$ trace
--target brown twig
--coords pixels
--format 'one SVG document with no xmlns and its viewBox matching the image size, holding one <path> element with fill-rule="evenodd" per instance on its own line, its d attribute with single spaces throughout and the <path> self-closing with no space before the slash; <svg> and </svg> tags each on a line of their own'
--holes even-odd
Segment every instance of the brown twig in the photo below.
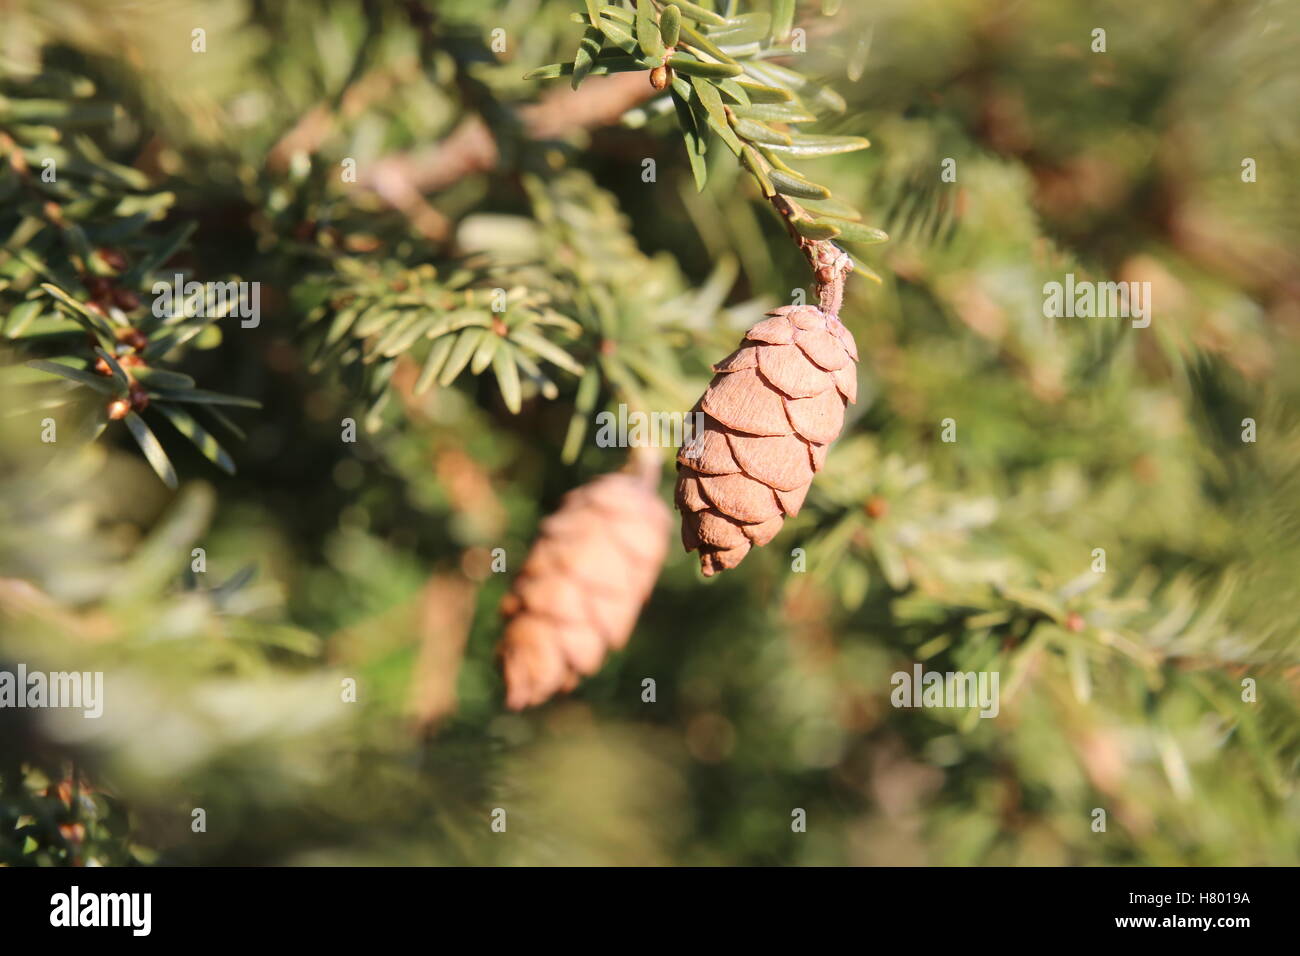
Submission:
<svg viewBox="0 0 1300 956">
<path fill-rule="evenodd" d="M 371 164 L 358 181 L 385 198 L 410 190 L 421 194 L 444 189 L 470 175 L 495 169 L 500 160 L 500 149 L 492 132 L 480 117 L 474 116 L 462 121 L 444 141 L 430 148 L 394 154 Z M 614 124 L 626 111 L 656 94 L 643 72 L 589 78 L 577 91 L 565 88 L 552 90 L 538 102 L 518 108 L 517 115 L 523 137 L 532 140 L 558 139 L 574 132 Z"/>
<path fill-rule="evenodd" d="M 492 131 L 479 115 L 464 119 L 443 141 L 429 148 L 392 154 L 367 165 L 357 183 L 409 218 L 417 229 L 433 240 L 445 240 L 450 233 L 450 222 L 425 200 L 425 194 L 445 189 L 468 176 L 493 170 L 501 161 L 501 149 Z M 527 140 L 554 140 L 578 131 L 614 124 L 622 114 L 655 94 L 642 72 L 590 78 L 579 90 L 558 89 L 516 111 L 521 137 Z M 287 168 L 289 158 L 297 151 L 314 152 L 335 128 L 336 117 L 323 103 L 304 116 L 273 148 L 267 162 L 274 168 Z M 377 73 L 363 79 L 344 95 L 340 112 L 344 118 L 358 114 L 369 102 L 391 94 L 399 73 Z"/>
<path fill-rule="evenodd" d="M 493 132 L 479 116 L 472 116 L 459 123 L 445 140 L 432 147 L 390 155 L 368 165 L 357 183 L 409 217 L 418 230 L 436 240 L 446 239 L 451 223 L 427 202 L 424 194 L 441 190 L 469 176 L 497 168 L 502 154 Z M 574 132 L 613 124 L 629 109 L 656 94 L 641 72 L 589 78 L 579 90 L 555 89 L 539 101 L 516 110 L 521 136 L 529 140 L 559 139 Z M 296 152 L 315 153 L 342 120 L 356 117 L 372 102 L 391 96 L 419 66 L 415 58 L 407 58 L 392 68 L 372 72 L 351 86 L 342 96 L 337 112 L 322 102 L 302 117 L 268 153 L 268 167 L 282 171 Z"/>
<path fill-rule="evenodd" d="M 845 282 L 854 269 L 851 257 L 830 240 L 814 240 L 802 235 L 795 226 L 795 221 L 809 218 L 798 204 L 776 192 L 771 198 L 772 205 L 782 217 L 791 236 L 807 259 L 814 274 L 820 307 L 823 312 L 837 320 L 843 300 Z"/>
<path fill-rule="evenodd" d="M 447 571 L 436 573 L 429 578 L 419 599 L 417 625 L 420 641 L 410 689 L 409 705 L 416 727 L 423 732 L 429 732 L 457 709 L 456 685 L 473 617 L 477 586 L 460 572 Z"/>
<path fill-rule="evenodd" d="M 300 152 L 315 153 L 338 126 L 339 122 L 353 120 L 361 115 L 373 104 L 390 98 L 405 84 L 417 77 L 420 72 L 420 63 L 414 56 L 407 56 L 392 64 L 366 74 L 347 87 L 339 98 L 336 110 L 329 99 L 319 103 L 302 116 L 277 142 L 268 153 L 267 164 L 272 170 L 285 171 L 293 155 Z"/>
</svg>

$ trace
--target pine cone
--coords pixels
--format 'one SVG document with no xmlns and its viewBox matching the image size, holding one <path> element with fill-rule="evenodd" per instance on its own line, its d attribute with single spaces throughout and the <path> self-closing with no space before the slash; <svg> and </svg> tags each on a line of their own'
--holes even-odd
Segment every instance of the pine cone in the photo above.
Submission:
<svg viewBox="0 0 1300 956">
<path fill-rule="evenodd" d="M 516 710 L 542 703 L 556 693 L 573 689 L 579 678 L 597 672 L 608 649 L 621 649 L 629 638 L 641 608 L 652 589 L 666 555 L 670 512 L 655 492 L 654 474 L 606 474 L 566 494 L 557 511 L 541 522 L 540 533 L 501 608 L 508 620 L 499 650 L 507 688 L 507 706 Z"/>
<path fill-rule="evenodd" d="M 790 306 L 777 309 L 748 331 L 738 350 L 712 368 L 717 373 L 694 410 L 703 412 L 704 430 L 679 452 L 675 500 L 682 515 L 682 539 L 687 552 L 698 549 L 702 572 L 707 576 L 737 566 L 752 547 L 767 544 L 781 528 L 785 515 L 797 516 L 814 474 L 822 468 L 828 447 L 841 431 L 846 402 L 855 402 L 857 349 L 851 334 L 835 317 L 814 306 Z"/>
</svg>

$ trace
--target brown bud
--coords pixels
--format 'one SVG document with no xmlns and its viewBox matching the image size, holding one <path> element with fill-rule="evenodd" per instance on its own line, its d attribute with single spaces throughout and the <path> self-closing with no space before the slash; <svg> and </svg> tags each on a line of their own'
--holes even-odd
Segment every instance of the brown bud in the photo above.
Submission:
<svg viewBox="0 0 1300 956">
<path fill-rule="evenodd" d="M 350 234 L 344 238 L 344 247 L 349 251 L 361 253 L 373 252 L 382 247 L 382 241 L 376 236 L 368 234 Z"/>
<path fill-rule="evenodd" d="M 661 91 L 665 89 L 671 81 L 672 75 L 672 69 L 663 63 L 650 71 L 650 85 L 657 91 Z"/>
<path fill-rule="evenodd" d="M 101 357 L 97 357 L 92 369 L 98 374 L 105 376 L 111 376 L 113 372 L 111 367 L 105 359 Z"/>
<path fill-rule="evenodd" d="M 145 388 L 139 384 L 133 382 L 129 391 L 130 402 L 132 410 L 139 412 L 145 410 L 151 402 Z"/>
<path fill-rule="evenodd" d="M 135 309 L 139 306 L 140 302 L 138 295 L 130 290 L 119 287 L 113 289 L 111 295 L 112 303 L 125 312 L 129 312 Z"/>
<path fill-rule="evenodd" d="M 814 306 L 788 306 L 768 313 L 769 317 L 749 330 L 737 351 L 713 367 L 716 374 L 694 411 L 703 412 L 704 430 L 679 452 L 676 503 L 683 516 L 681 537 L 687 551 L 698 550 L 704 575 L 736 567 L 752 547 L 764 545 L 780 530 L 786 515 L 797 516 L 815 473 L 822 468 L 829 445 L 841 431 L 846 403 L 855 402 L 857 349 L 850 333 L 838 320 Z"/>
<path fill-rule="evenodd" d="M 83 285 L 95 300 L 103 300 L 109 297 L 112 291 L 112 285 L 109 279 L 101 276 L 89 275 L 82 278 Z"/>
<path fill-rule="evenodd" d="M 571 690 L 581 677 L 596 673 L 608 650 L 625 646 L 666 555 L 670 513 L 655 492 L 652 475 L 606 474 L 566 494 L 557 511 L 542 522 L 539 534 L 501 608 L 508 621 L 499 649 L 507 690 L 507 704 L 512 710 L 540 704 L 559 692 Z"/>
<path fill-rule="evenodd" d="M 1086 622 L 1083 616 L 1077 612 L 1070 612 L 1067 616 L 1065 622 L 1066 629 L 1074 633 L 1082 632 L 1086 626 Z"/>
<path fill-rule="evenodd" d="M 107 266 L 116 272 L 120 272 L 126 269 L 128 264 L 126 258 L 121 251 L 110 247 L 101 247 L 96 250 L 99 256 Z"/>
<path fill-rule="evenodd" d="M 872 519 L 880 519 L 888 515 L 889 507 L 887 500 L 879 496 L 873 496 L 867 500 L 864 506 L 865 513 Z"/>
<path fill-rule="evenodd" d="M 118 398 L 108 403 L 107 408 L 108 419 L 116 421 L 123 419 L 131 410 L 131 404 L 126 399 Z"/>
<path fill-rule="evenodd" d="M 141 331 L 133 327 L 128 327 L 119 329 L 115 332 L 117 341 L 124 343 L 129 347 L 137 351 L 141 351 L 148 346 L 148 339 Z"/>
</svg>

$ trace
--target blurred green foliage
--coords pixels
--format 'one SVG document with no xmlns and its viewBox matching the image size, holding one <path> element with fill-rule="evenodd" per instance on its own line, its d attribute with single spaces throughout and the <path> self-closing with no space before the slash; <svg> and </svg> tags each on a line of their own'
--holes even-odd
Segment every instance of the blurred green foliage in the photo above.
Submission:
<svg viewBox="0 0 1300 956">
<path fill-rule="evenodd" d="M 854 276 L 842 315 L 861 351 L 861 397 L 798 519 L 739 569 L 706 583 L 676 549 L 629 645 L 570 698 L 521 715 L 505 713 L 492 655 L 506 575 L 488 571 L 493 548 L 517 569 L 539 520 L 571 486 L 621 464 L 623 452 L 596 447 L 589 419 L 600 408 L 685 409 L 760 310 L 810 288 L 807 266 L 722 137 L 685 142 L 668 94 L 627 104 L 623 123 L 529 124 L 561 83 L 522 79 L 531 69 L 574 61 L 590 10 L 564 0 L 160 2 L 29 0 L 6 13 L 0 59 L 0 667 L 105 672 L 105 714 L 0 709 L 0 863 L 1294 864 L 1300 851 L 1300 588 L 1300 396 L 1296 380 L 1300 248 L 1298 8 L 1282 1 L 1114 3 L 900 0 L 845 5 L 832 17 L 803 1 L 782 41 L 786 3 L 705 4 L 724 13 L 775 13 L 743 57 L 802 41 L 781 63 L 845 101 L 814 124 L 815 135 L 868 136 L 872 149 L 800 161 L 800 169 L 893 240 L 855 250 L 880 283 Z M 50 358 L 93 378 L 86 278 L 122 274 L 97 248 L 117 249 L 140 296 L 154 274 L 262 282 L 262 321 L 253 329 L 224 318 L 168 351 L 165 372 L 259 404 L 218 418 L 234 475 L 213 468 L 211 446 L 158 429 L 181 489 L 167 491 L 121 425 L 103 426 L 103 395 L 24 364 Z M 1001 714 L 891 708 L 890 675 L 913 666 L 1000 673 Z M 1043 283 L 1077 277 L 1152 282 L 1151 327 L 1116 319 L 1044 318 Z M 141 303 L 106 318 L 158 335 Z M 494 290 L 508 294 L 508 333 L 492 335 Z M 42 185 L 40 160 L 55 150 L 68 174 Z M 478 146 L 454 176 L 442 164 Z"/>
</svg>

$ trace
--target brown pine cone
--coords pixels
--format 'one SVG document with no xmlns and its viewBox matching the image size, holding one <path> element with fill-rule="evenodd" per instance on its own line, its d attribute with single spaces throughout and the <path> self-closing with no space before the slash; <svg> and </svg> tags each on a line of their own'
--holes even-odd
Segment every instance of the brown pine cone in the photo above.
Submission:
<svg viewBox="0 0 1300 956">
<path fill-rule="evenodd" d="M 508 622 L 498 651 L 507 687 L 507 706 L 516 710 L 540 704 L 558 692 L 571 690 L 581 677 L 597 672 L 608 650 L 624 647 L 666 557 L 670 512 L 656 494 L 654 474 L 605 474 L 565 495 L 557 511 L 541 523 L 540 532 L 501 608 Z"/>
<path fill-rule="evenodd" d="M 813 305 L 781 307 L 748 331 L 738 350 L 712 368 L 717 373 L 694 410 L 703 412 L 704 431 L 679 451 L 675 501 L 682 514 L 682 540 L 687 551 L 698 550 L 702 572 L 707 576 L 737 566 L 753 546 L 767 544 L 781 528 L 785 515 L 797 516 L 814 474 L 822 468 L 829 445 L 841 431 L 846 402 L 856 402 L 856 343 L 839 320 Z"/>
</svg>

